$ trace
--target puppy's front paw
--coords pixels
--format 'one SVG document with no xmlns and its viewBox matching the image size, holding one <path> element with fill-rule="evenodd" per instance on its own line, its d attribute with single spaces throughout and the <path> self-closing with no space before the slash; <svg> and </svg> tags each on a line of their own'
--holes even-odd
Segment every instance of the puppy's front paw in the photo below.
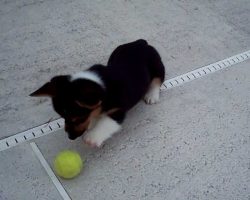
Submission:
<svg viewBox="0 0 250 200">
<path fill-rule="evenodd" d="M 159 102 L 160 90 L 158 87 L 154 87 L 156 88 L 151 88 L 147 93 L 144 98 L 145 102 L 148 104 L 154 104 L 158 102 Z"/>
<path fill-rule="evenodd" d="M 95 136 L 92 132 L 92 135 L 90 131 L 89 133 L 86 134 L 83 139 L 85 144 L 86 144 L 91 147 L 101 147 L 103 142 L 100 137 L 99 139 L 96 134 Z"/>
</svg>

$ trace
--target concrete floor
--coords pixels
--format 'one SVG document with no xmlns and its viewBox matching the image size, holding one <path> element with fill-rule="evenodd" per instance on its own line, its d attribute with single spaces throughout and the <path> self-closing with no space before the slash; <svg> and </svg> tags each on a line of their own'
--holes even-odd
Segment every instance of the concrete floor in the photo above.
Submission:
<svg viewBox="0 0 250 200">
<path fill-rule="evenodd" d="M 57 117 L 48 99 L 32 99 L 28 95 L 55 75 L 77 72 L 95 63 L 105 63 L 112 50 L 119 44 L 141 38 L 145 38 L 158 49 L 166 66 L 167 79 L 216 61 L 250 49 L 250 0 L 230 1 L 226 0 L 194 1 L 108 1 L 63 1 L 55 0 L 51 1 L 14 0 L 12 1 L 0 1 L 0 139 L 48 121 L 52 117 Z M 85 169 L 79 178 L 69 181 L 60 180 L 73 199 L 137 199 L 250 199 L 250 140 L 249 136 L 250 106 L 250 61 L 234 66 L 234 67 L 162 93 L 161 103 L 150 107 L 141 103 L 131 111 L 124 125 L 123 131 L 111 138 L 101 150 L 85 148 L 80 141 L 68 142 L 63 131 L 35 140 L 50 164 L 58 151 L 66 148 L 78 150 L 87 160 Z M 28 143 L 0 153 L 0 199 L 60 199 L 60 196 L 33 154 Z"/>
</svg>

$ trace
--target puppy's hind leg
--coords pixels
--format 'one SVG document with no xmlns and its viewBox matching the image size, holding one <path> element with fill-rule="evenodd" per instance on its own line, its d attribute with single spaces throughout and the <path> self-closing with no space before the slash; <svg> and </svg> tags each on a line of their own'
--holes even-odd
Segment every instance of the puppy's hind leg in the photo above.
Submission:
<svg viewBox="0 0 250 200">
<path fill-rule="evenodd" d="M 152 46 L 148 46 L 149 50 L 149 64 L 148 66 L 149 72 L 151 75 L 152 80 L 147 93 L 146 94 L 144 98 L 145 102 L 149 104 L 153 104 L 158 102 L 159 101 L 160 93 L 160 87 L 164 80 L 165 74 L 165 68 L 163 64 L 160 56 L 158 52 Z"/>
<path fill-rule="evenodd" d="M 158 102 L 159 102 L 160 92 L 160 87 L 162 83 L 160 79 L 161 78 L 154 78 L 151 83 L 147 93 L 146 94 L 144 98 L 145 102 L 148 104 L 154 104 Z"/>
</svg>

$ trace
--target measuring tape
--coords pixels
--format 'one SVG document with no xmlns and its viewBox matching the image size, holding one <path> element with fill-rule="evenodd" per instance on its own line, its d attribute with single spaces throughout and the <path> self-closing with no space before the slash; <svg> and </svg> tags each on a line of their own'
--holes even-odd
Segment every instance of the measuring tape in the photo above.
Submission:
<svg viewBox="0 0 250 200">
<path fill-rule="evenodd" d="M 170 89 L 174 87 L 182 85 L 186 83 L 205 76 L 207 75 L 229 67 L 237 64 L 247 60 L 250 58 L 250 50 L 245 52 L 244 52 L 217 62 L 200 68 L 189 72 L 185 74 L 176 77 L 165 81 L 162 85 L 161 88 L 162 91 Z M 23 143 L 40 137 L 46 135 L 56 132 L 58 130 L 62 129 L 64 126 L 64 120 L 61 118 L 44 124 L 34 128 L 16 134 L 12 136 L 10 136 L 4 139 L 0 140 L 0 151 L 2 151 Z"/>
<path fill-rule="evenodd" d="M 189 72 L 187 73 L 176 77 L 165 81 L 162 86 L 161 89 L 163 90 L 170 89 L 174 87 L 179 86 L 186 83 L 191 81 L 202 77 L 207 75 L 218 71 L 224 69 L 242 62 L 248 60 L 250 57 L 250 50 L 239 54 L 225 59 L 217 62 L 200 68 Z"/>
</svg>

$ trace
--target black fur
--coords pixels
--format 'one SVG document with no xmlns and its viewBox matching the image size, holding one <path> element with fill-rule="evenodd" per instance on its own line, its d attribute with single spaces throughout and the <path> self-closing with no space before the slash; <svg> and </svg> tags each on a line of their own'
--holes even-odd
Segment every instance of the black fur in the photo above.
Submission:
<svg viewBox="0 0 250 200">
<path fill-rule="evenodd" d="M 159 77 L 163 83 L 165 73 L 165 69 L 160 57 L 158 53 L 152 46 L 148 45 L 146 41 L 141 39 L 134 42 L 122 45 L 116 48 L 111 55 L 109 59 L 107 67 L 100 65 L 95 65 L 90 68 L 91 71 L 95 71 L 101 77 L 104 82 L 106 86 L 106 95 L 105 100 L 103 103 L 104 110 L 108 110 L 116 107 L 121 108 L 121 110 L 125 112 L 132 108 L 139 101 L 140 101 L 147 91 L 150 84 L 153 78 Z"/>
</svg>

